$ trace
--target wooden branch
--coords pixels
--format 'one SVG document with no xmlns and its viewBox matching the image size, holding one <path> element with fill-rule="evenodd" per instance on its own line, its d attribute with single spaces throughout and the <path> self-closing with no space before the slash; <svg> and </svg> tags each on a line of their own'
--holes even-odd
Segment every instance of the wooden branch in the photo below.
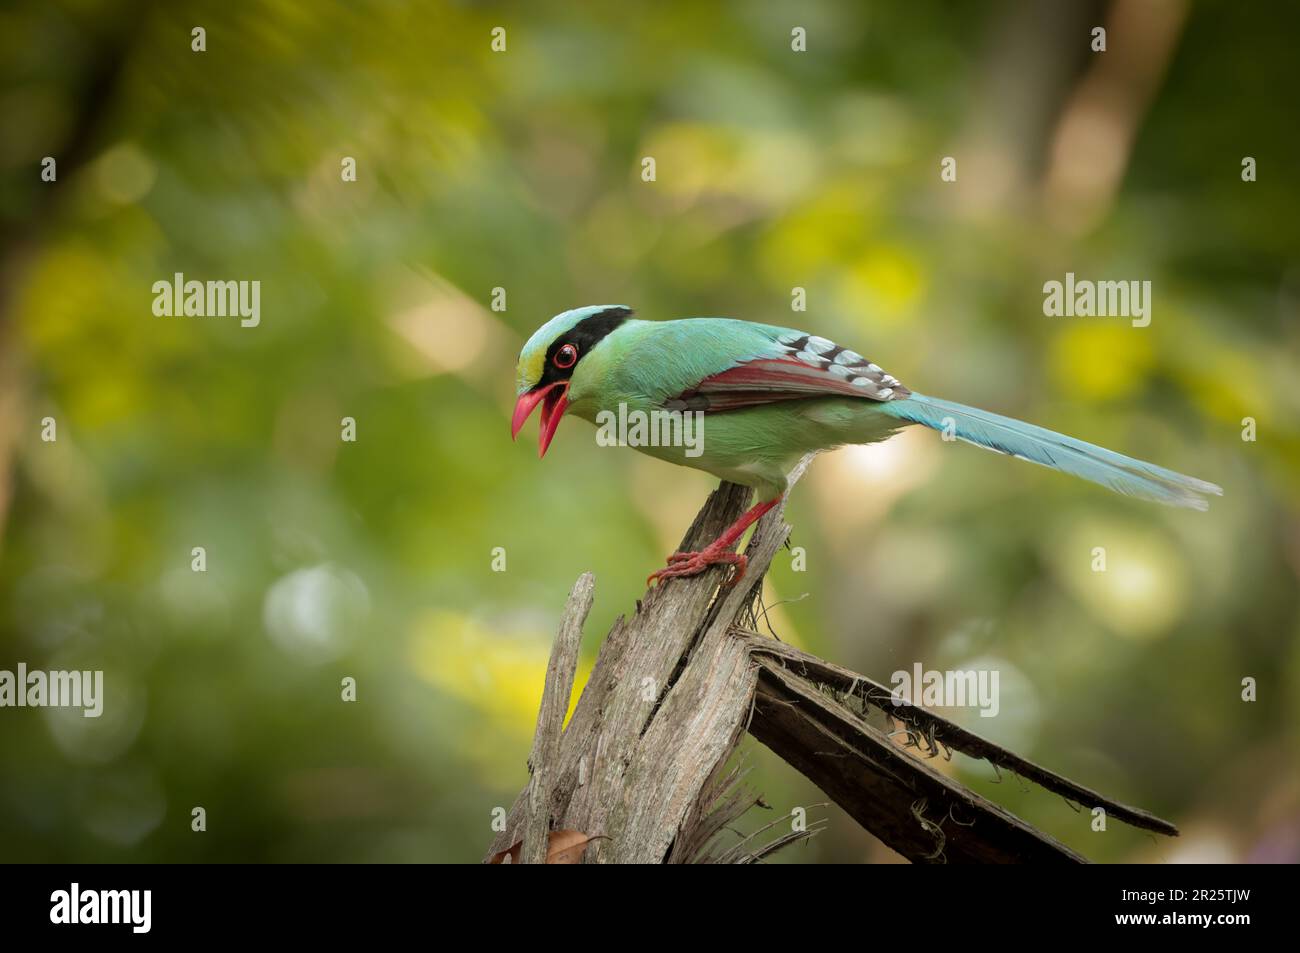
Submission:
<svg viewBox="0 0 1300 953">
<path fill-rule="evenodd" d="M 746 550 L 749 571 L 740 586 L 718 589 L 730 568 L 717 566 L 696 577 L 673 578 L 648 593 L 631 619 L 619 618 L 606 638 L 569 723 L 561 729 L 572 685 L 582 624 L 592 603 L 593 581 L 587 573 L 574 585 L 553 651 L 529 764 L 531 778 L 487 853 L 489 859 L 521 842 L 523 862 L 543 861 L 548 831 L 566 829 L 593 837 L 583 862 L 751 862 L 814 831 L 783 833 L 775 820 L 773 841 L 716 849 L 711 838 L 758 800 L 737 788 L 742 774 L 727 764 L 746 730 L 803 773 L 879 839 L 912 861 L 1079 863 L 1085 858 L 944 774 L 915 752 L 945 747 L 983 758 L 1087 807 L 1103 806 L 1110 816 L 1159 833 L 1176 834 L 1176 827 L 1142 810 L 1122 805 L 1016 755 L 920 707 L 893 707 L 889 688 L 751 630 L 769 563 L 788 535 L 783 502 L 760 520 Z M 725 482 L 711 494 L 680 545 L 681 550 L 700 550 L 745 512 L 751 493 Z M 880 714 L 906 728 L 907 744 L 868 722 Z M 808 463 L 804 460 L 789 479 L 792 486 Z"/>
<path fill-rule="evenodd" d="M 760 519 L 746 552 L 750 564 L 744 586 L 718 590 L 730 567 L 714 567 L 697 576 L 673 578 L 649 591 L 630 620 L 619 618 L 604 641 L 592 672 L 561 739 L 549 801 L 551 825 L 607 837 L 588 848 L 586 862 L 664 862 L 684 818 L 713 770 L 735 749 L 751 706 L 757 673 L 744 646 L 726 635 L 789 532 L 782 519 L 783 504 Z M 752 490 L 725 482 L 712 493 L 678 548 L 701 550 L 747 510 Z M 487 854 L 488 859 L 522 839 L 528 804 L 527 789 L 516 801 Z"/>
<path fill-rule="evenodd" d="M 1086 808 L 1102 807 L 1110 817 L 1135 827 L 1170 836 L 1180 833 L 1175 825 L 1144 810 L 1121 803 L 1026 759 L 922 707 L 912 705 L 894 706 L 891 689 L 865 676 L 828 662 L 794 647 L 754 633 L 740 632 L 741 637 L 748 637 L 753 651 L 779 661 L 783 666 L 818 684 L 832 687 L 869 705 L 887 716 L 915 727 L 918 735 L 932 747 L 936 743 L 1010 771 Z"/>
<path fill-rule="evenodd" d="M 1086 863 L 1086 859 L 915 757 L 811 685 L 771 663 L 762 663 L 750 732 L 807 777 L 874 835 L 913 862 L 1055 863 L 1060 862 Z"/>
<path fill-rule="evenodd" d="M 727 634 L 767 571 L 773 557 L 791 529 L 783 520 L 785 499 L 759 522 L 746 552 L 749 569 L 744 584 L 721 590 L 664 701 L 645 732 L 625 772 L 623 797 L 609 816 L 610 830 L 619 830 L 619 836 L 601 844 L 603 857 L 614 862 L 644 862 L 645 858 L 665 858 L 681 824 L 714 768 L 732 753 L 741 736 L 753 696 L 757 673 L 745 644 Z M 807 459 L 788 478 L 792 487 L 807 465 Z"/>
<path fill-rule="evenodd" d="M 555 786 L 554 767 L 574 682 L 584 625 L 594 600 L 594 575 L 588 571 L 577 580 L 567 600 L 560 629 L 551 654 L 528 767 L 532 777 L 528 789 L 528 809 L 522 840 L 521 863 L 544 863 L 548 850 L 550 827 L 550 802 Z"/>
</svg>

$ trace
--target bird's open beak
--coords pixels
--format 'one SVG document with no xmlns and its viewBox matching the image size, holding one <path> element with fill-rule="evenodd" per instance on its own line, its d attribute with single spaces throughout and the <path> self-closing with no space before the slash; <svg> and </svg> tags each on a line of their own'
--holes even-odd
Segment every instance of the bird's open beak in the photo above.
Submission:
<svg viewBox="0 0 1300 953">
<path fill-rule="evenodd" d="M 516 438 L 518 433 L 537 405 L 542 404 L 541 421 L 539 433 L 539 458 L 544 456 L 568 404 L 567 397 L 570 381 L 558 381 L 540 390 L 530 391 L 520 396 L 517 402 L 512 420 L 512 439 Z"/>
</svg>

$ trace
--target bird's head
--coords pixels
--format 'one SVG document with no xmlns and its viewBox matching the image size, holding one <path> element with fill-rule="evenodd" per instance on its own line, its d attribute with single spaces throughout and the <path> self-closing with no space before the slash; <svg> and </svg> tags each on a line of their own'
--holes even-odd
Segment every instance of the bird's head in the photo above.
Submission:
<svg viewBox="0 0 1300 953">
<path fill-rule="evenodd" d="M 632 315 L 630 308 L 614 305 L 599 305 L 574 309 L 557 315 L 536 331 L 522 349 L 517 366 L 517 401 L 512 421 L 512 439 L 516 436 L 538 403 L 542 405 L 539 439 L 539 456 L 544 456 L 570 400 L 571 388 L 581 389 L 583 361 L 604 339 Z"/>
</svg>

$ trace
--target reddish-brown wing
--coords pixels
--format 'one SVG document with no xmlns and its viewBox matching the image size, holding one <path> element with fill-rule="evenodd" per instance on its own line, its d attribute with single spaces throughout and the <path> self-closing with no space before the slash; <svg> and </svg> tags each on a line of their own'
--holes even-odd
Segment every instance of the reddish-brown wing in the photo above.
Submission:
<svg viewBox="0 0 1300 953">
<path fill-rule="evenodd" d="M 910 390 L 869 360 L 824 338 L 804 334 L 792 335 L 778 341 L 786 353 L 779 357 L 755 359 L 706 378 L 664 404 L 668 410 L 699 410 L 717 412 L 787 400 L 830 395 L 842 395 L 882 401 L 904 398 L 910 395 Z"/>
</svg>

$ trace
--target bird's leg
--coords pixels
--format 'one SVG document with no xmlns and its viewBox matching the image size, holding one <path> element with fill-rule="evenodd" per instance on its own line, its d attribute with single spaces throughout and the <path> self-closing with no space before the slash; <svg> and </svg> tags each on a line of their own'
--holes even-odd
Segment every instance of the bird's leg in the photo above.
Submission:
<svg viewBox="0 0 1300 953">
<path fill-rule="evenodd" d="M 713 564 L 724 563 L 736 566 L 736 570 L 726 584 L 730 586 L 743 577 L 747 567 L 747 556 L 731 551 L 745 531 L 758 519 L 778 504 L 780 495 L 774 499 L 756 504 L 704 549 L 697 552 L 675 552 L 668 557 L 668 566 L 650 575 L 647 580 L 647 586 L 658 580 L 675 577 L 697 575 Z"/>
</svg>

